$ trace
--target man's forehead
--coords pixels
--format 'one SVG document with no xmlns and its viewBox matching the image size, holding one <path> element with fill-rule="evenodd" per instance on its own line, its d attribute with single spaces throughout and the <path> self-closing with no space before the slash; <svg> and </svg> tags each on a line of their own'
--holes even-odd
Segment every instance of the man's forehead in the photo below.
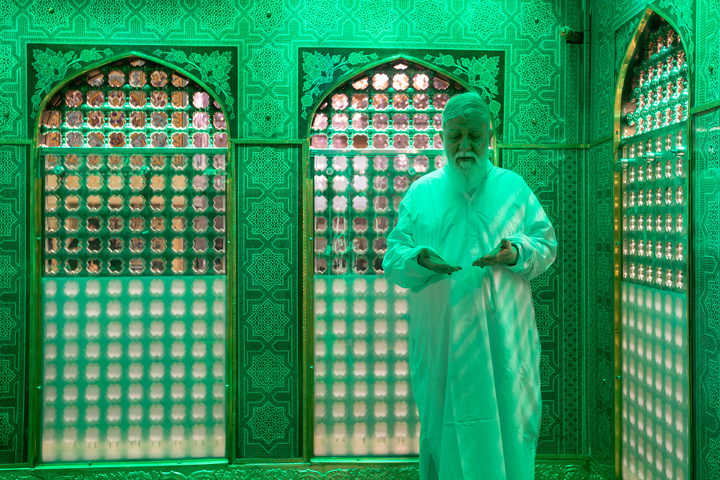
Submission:
<svg viewBox="0 0 720 480">
<path fill-rule="evenodd" d="M 487 129 L 488 125 L 484 118 L 478 114 L 470 114 L 468 115 L 455 117 L 445 121 L 445 129 L 452 128 L 475 128 L 480 130 Z"/>
</svg>

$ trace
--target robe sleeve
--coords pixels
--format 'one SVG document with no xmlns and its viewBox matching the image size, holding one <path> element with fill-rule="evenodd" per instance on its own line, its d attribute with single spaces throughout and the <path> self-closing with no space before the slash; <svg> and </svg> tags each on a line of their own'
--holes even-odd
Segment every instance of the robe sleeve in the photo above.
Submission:
<svg viewBox="0 0 720 480">
<path fill-rule="evenodd" d="M 557 253 L 557 241 L 554 229 L 539 201 L 528 186 L 523 182 L 518 195 L 526 197 L 524 224 L 520 232 L 507 237 L 510 242 L 518 247 L 519 253 L 518 259 L 515 265 L 505 267 L 510 271 L 520 275 L 528 281 L 544 273 L 555 260 Z"/>
<path fill-rule="evenodd" d="M 391 283 L 416 291 L 445 277 L 441 274 L 436 273 L 420 265 L 416 260 L 424 247 L 436 253 L 434 249 L 428 246 L 418 245 L 413 237 L 412 228 L 412 197 L 415 189 L 414 184 L 406 194 L 399 207 L 399 215 L 397 224 L 388 235 L 388 248 L 383 260 L 383 268 L 386 276 Z"/>
</svg>

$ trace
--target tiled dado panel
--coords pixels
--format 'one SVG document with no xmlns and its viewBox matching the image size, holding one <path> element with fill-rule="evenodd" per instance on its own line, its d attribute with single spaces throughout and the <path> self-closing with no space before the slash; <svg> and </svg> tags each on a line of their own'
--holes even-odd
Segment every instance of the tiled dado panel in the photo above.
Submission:
<svg viewBox="0 0 720 480">
<path fill-rule="evenodd" d="M 305 277 L 300 255 L 299 191 L 298 186 L 301 156 L 299 147 L 290 145 L 285 147 L 237 146 L 235 157 L 239 174 L 237 185 L 237 298 L 238 384 L 237 455 L 242 458 L 274 458 L 289 459 L 301 456 L 301 423 L 303 378 L 300 363 L 302 344 L 300 290 Z"/>
<path fill-rule="evenodd" d="M 27 380 L 27 364 L 28 352 L 27 319 L 29 308 L 27 301 L 28 275 L 28 255 L 29 251 L 27 226 L 29 221 L 26 198 L 27 188 L 25 183 L 28 152 L 26 147 L 2 145 L 0 149 L 0 465 L 24 462 L 27 457 Z"/>
<path fill-rule="evenodd" d="M 720 341 L 720 266 L 720 204 L 720 109 L 695 117 L 695 128 L 693 190 L 693 236 L 691 240 L 694 253 L 693 284 L 694 288 L 693 359 L 693 419 L 695 428 L 694 443 L 695 456 L 694 460 L 695 472 L 698 480 L 708 480 L 720 478 L 720 422 L 717 413 L 720 408 Z"/>
<path fill-rule="evenodd" d="M 587 363 L 585 383 L 590 394 L 586 399 L 585 416 L 589 431 L 596 432 L 588 438 L 588 447 L 592 453 L 592 457 L 606 474 L 612 475 L 614 471 L 615 440 L 614 427 L 614 315 L 612 254 L 613 244 L 612 198 L 613 194 L 613 142 L 609 140 L 589 150 L 587 154 L 588 162 L 584 177 L 587 186 L 583 203 L 586 213 L 584 242 L 586 246 L 587 269 L 585 273 L 587 294 L 584 306 L 589 318 L 586 334 Z"/>
<path fill-rule="evenodd" d="M 538 198 L 555 229 L 558 240 L 558 256 L 553 265 L 542 275 L 532 280 L 533 298 L 537 325 L 541 343 L 541 357 L 540 366 L 542 397 L 542 415 L 538 445 L 538 454 L 547 454 L 558 451 L 568 454 L 583 443 L 579 427 L 582 422 L 583 402 L 577 385 L 582 381 L 583 361 L 582 353 L 585 332 L 580 323 L 580 278 L 578 269 L 570 266 L 578 264 L 581 246 L 579 225 L 576 221 L 580 201 L 578 184 L 583 152 L 575 149 L 557 150 L 535 150 L 513 149 L 501 151 L 501 162 L 503 167 L 514 171 L 522 177 Z"/>
</svg>

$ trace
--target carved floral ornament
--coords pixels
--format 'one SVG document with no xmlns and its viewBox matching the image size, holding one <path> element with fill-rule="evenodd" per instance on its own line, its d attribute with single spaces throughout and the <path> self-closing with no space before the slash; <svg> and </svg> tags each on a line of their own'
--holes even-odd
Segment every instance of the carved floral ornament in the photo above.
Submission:
<svg viewBox="0 0 720 480">
<path fill-rule="evenodd" d="M 99 51 L 95 48 L 82 50 L 78 55 L 74 50 L 65 53 L 53 51 L 49 47 L 44 51 L 37 49 L 33 50 L 33 57 L 35 60 L 32 64 L 36 72 L 37 82 L 35 86 L 35 92 L 31 98 L 31 102 L 33 106 L 32 115 L 36 115 L 42 99 L 52 88 L 65 79 L 69 71 L 73 70 L 77 70 L 91 62 L 100 60 L 110 57 L 114 52 L 110 49 Z"/>
<path fill-rule="evenodd" d="M 351 70 L 349 66 L 357 66 L 377 61 L 379 57 L 376 53 L 365 55 L 363 51 L 353 52 L 346 56 L 338 54 L 325 54 L 317 52 L 303 52 L 303 61 L 302 66 L 304 77 L 301 102 L 302 110 L 301 118 L 307 118 L 312 107 L 332 83 Z M 451 70 L 453 74 L 464 80 L 471 86 L 475 88 L 481 96 L 488 104 L 493 117 L 493 122 L 496 127 L 502 122 L 499 115 L 501 105 L 497 98 L 499 92 L 498 87 L 500 69 L 499 64 L 500 56 L 462 57 L 457 58 L 449 54 L 440 53 L 436 56 L 429 54 L 425 55 L 424 60 L 445 69 Z"/>
<path fill-rule="evenodd" d="M 67 78 L 69 73 L 86 68 L 89 64 L 113 57 L 115 52 L 109 48 L 102 50 L 95 48 L 64 52 L 56 51 L 50 48 L 43 49 L 34 49 L 32 53 L 34 61 L 32 65 L 36 73 L 36 81 L 34 93 L 31 98 L 32 108 L 32 117 L 36 116 L 43 97 L 61 82 Z M 228 117 L 233 119 L 235 100 L 232 95 L 230 84 L 230 73 L 232 69 L 232 55 L 230 51 L 221 52 L 217 50 L 207 53 L 187 53 L 181 50 L 172 48 L 168 51 L 157 49 L 152 52 L 154 56 L 190 72 L 197 74 L 199 79 L 218 93 L 222 95 L 227 111 Z"/>
</svg>

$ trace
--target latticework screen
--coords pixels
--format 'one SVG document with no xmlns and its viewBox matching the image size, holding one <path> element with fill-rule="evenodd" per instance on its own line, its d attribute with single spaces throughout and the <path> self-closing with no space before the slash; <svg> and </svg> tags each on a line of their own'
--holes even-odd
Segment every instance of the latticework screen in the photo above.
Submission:
<svg viewBox="0 0 720 480">
<path fill-rule="evenodd" d="M 657 478 L 686 479 L 689 472 L 689 402 L 687 290 L 688 202 L 686 118 L 688 105 L 687 63 L 677 32 L 660 19 L 656 27 L 643 38 L 634 70 L 628 75 L 629 93 L 622 106 L 624 115 L 623 136 L 619 151 L 622 173 L 621 187 L 622 279 L 622 422 L 623 474 L 626 479 Z"/>
<path fill-rule="evenodd" d="M 51 99 L 41 117 L 41 147 L 102 147 L 119 148 L 128 147 L 181 148 L 190 146 L 197 148 L 217 147 L 225 149 L 228 145 L 225 117 L 217 103 L 195 83 L 165 67 L 138 58 L 127 61 L 121 61 L 90 72 L 65 86 L 60 93 Z"/>
<path fill-rule="evenodd" d="M 226 202 L 227 135 L 224 115 L 217 104 L 199 86 L 170 69 L 139 58 L 129 58 L 105 66 L 72 80 L 51 100 L 42 115 L 40 162 L 43 176 L 43 285 L 42 289 L 44 398 L 42 461 L 51 462 L 154 458 L 219 457 L 225 456 Z"/>
<path fill-rule="evenodd" d="M 451 80 L 410 62 L 398 61 L 366 71 L 335 90 L 320 107 L 313 118 L 311 144 L 315 194 L 314 204 L 315 382 L 315 456 L 403 455 L 419 453 L 417 409 L 411 396 L 408 351 L 408 291 L 388 283 L 383 275 L 382 260 L 387 248 L 386 236 L 396 223 L 400 200 L 414 180 L 443 165 L 441 130 L 442 111 L 448 99 L 463 89 Z"/>
<path fill-rule="evenodd" d="M 186 152 L 172 155 L 92 153 L 72 153 L 43 155 L 45 169 L 44 222 L 44 269 L 47 276 L 97 275 L 105 272 L 110 275 L 221 274 L 226 271 L 225 258 L 226 205 L 225 182 L 226 154 L 199 153 L 193 155 Z"/>
</svg>

